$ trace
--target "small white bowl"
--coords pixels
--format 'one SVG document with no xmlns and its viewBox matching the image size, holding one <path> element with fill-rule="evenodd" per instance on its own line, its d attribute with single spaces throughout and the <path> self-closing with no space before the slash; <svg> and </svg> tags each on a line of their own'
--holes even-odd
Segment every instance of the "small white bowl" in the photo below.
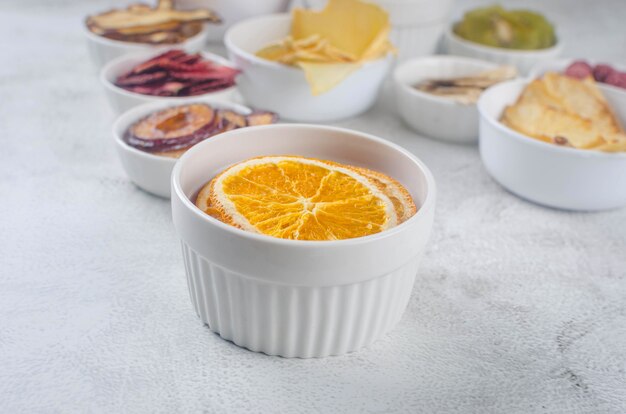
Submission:
<svg viewBox="0 0 626 414">
<path fill-rule="evenodd" d="M 198 98 L 184 102 L 153 102 L 133 108 L 118 117 L 113 126 L 113 137 L 118 155 L 125 171 L 130 180 L 140 188 L 152 194 L 165 198 L 170 198 L 170 183 L 171 173 L 178 159 L 169 157 L 151 154 L 128 145 L 124 139 L 124 134 L 131 125 L 143 118 L 153 113 L 166 108 L 188 103 L 206 103 L 216 108 L 229 109 L 244 114 L 248 114 L 252 111 L 246 107 L 232 103 L 219 102 L 208 98 Z"/>
<path fill-rule="evenodd" d="M 202 31 L 180 43 L 176 44 L 153 45 L 144 43 L 128 42 L 110 39 L 93 33 L 83 23 L 83 32 L 87 40 L 88 49 L 93 63 L 99 69 L 112 60 L 124 55 L 132 53 L 141 52 L 152 51 L 152 53 L 163 52 L 169 49 L 181 49 L 190 52 L 196 52 L 202 50 L 208 35 L 208 24 L 203 25 Z"/>
<path fill-rule="evenodd" d="M 291 16 L 287 14 L 276 14 L 249 19 L 241 22 L 230 28 L 226 34 L 225 43 L 231 60 L 242 72 L 237 79 L 237 87 L 245 100 L 251 107 L 261 107 L 278 113 L 282 119 L 312 122 L 325 122 L 338 120 L 354 116 L 363 112 L 370 108 L 376 100 L 379 91 L 392 63 L 393 58 L 391 54 L 384 58 L 364 63 L 361 67 L 328 92 L 313 97 L 303 71 L 297 68 L 260 58 L 254 55 L 257 51 L 271 43 L 287 36 L 290 30 Z"/>
<path fill-rule="evenodd" d="M 418 133 L 437 139 L 457 143 L 475 143 L 478 139 L 478 110 L 475 104 L 463 104 L 444 97 L 437 96 L 415 89 L 413 85 L 427 79 L 453 78 L 463 76 L 473 75 L 479 72 L 496 68 L 497 64 L 481 60 L 452 56 L 432 56 L 410 60 L 396 67 L 393 75 L 395 87 L 397 109 L 405 123 Z"/>
<path fill-rule="evenodd" d="M 519 50 L 493 47 L 483 45 L 463 39 L 454 33 L 452 24 L 444 33 L 444 43 L 448 54 L 455 55 L 464 56 L 481 59 L 501 64 L 511 65 L 517 67 L 521 74 L 527 74 L 533 66 L 539 62 L 546 60 L 553 59 L 560 55 L 562 51 L 562 41 L 557 36 L 557 43 L 553 46 L 548 48 L 537 50 Z"/>
<path fill-rule="evenodd" d="M 446 20 L 410 26 L 394 26 L 391 31 L 389 36 L 392 43 L 398 51 L 397 62 L 403 62 L 411 58 L 432 55 L 436 53 L 439 47 L 440 41 L 443 33 L 448 24 Z"/>
<path fill-rule="evenodd" d="M 200 143 L 184 154 L 175 167 L 172 176 L 172 213 L 174 225 L 181 240 L 191 299 L 198 316 L 212 331 L 242 347 L 272 355 L 307 358 L 343 354 L 366 346 L 390 330 L 400 320 L 409 299 L 421 256 L 430 234 L 435 206 L 435 182 L 427 167 L 412 154 L 398 146 L 380 138 L 351 130 L 315 125 L 283 124 L 235 130 Z M 419 208 L 415 216 L 396 227 L 367 237 L 335 241 L 299 241 L 280 239 L 241 230 L 212 218 L 194 206 L 193 201 L 196 193 L 205 183 L 227 166 L 251 157 L 276 154 L 296 154 L 365 166 L 391 175 L 406 186 Z"/>
<path fill-rule="evenodd" d="M 218 91 L 199 95 L 182 97 L 169 97 L 146 95 L 129 91 L 119 87 L 114 84 L 117 77 L 129 71 L 136 65 L 162 53 L 164 51 L 152 52 L 148 52 L 126 55 L 113 60 L 103 67 L 100 73 L 100 82 L 104 86 L 107 98 L 115 114 L 120 114 L 136 106 L 151 102 L 183 102 L 204 97 L 208 97 L 216 101 L 228 102 L 232 100 L 236 90 L 236 86 L 225 88 Z M 227 60 L 217 55 L 206 52 L 201 52 L 202 58 L 215 62 L 220 65 L 232 67 L 232 64 Z"/>
<path fill-rule="evenodd" d="M 487 90 L 481 97 L 478 104 L 480 115 L 480 154 L 485 167 L 491 176 L 504 187 L 518 196 L 543 205 L 567 210 L 603 210 L 626 206 L 626 153 L 606 153 L 598 151 L 576 149 L 557 146 L 528 137 L 505 126 L 499 120 L 504 109 L 508 105 L 513 104 L 529 81 L 520 79 L 502 83 Z M 626 94 L 600 86 L 604 95 L 623 125 L 626 121 Z"/>
<path fill-rule="evenodd" d="M 184 0 L 174 0 L 177 9 L 185 10 L 202 8 L 206 8 L 216 11 L 222 20 L 222 24 L 208 26 L 208 41 L 213 42 L 221 42 L 227 29 L 232 25 L 240 21 L 251 17 L 269 14 L 280 13 L 286 12 L 289 6 L 290 0 Z"/>
</svg>

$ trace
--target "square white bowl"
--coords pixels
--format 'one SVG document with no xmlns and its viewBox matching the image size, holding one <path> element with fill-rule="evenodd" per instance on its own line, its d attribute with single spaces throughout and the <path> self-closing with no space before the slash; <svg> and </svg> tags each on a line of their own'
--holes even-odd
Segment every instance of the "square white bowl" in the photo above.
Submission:
<svg viewBox="0 0 626 414">
<path fill-rule="evenodd" d="M 516 195 L 539 204 L 556 208 L 571 210 L 604 210 L 626 206 L 626 153 L 612 153 L 563 147 L 537 140 L 526 136 L 505 126 L 499 120 L 506 106 L 514 103 L 530 80 L 520 79 L 499 84 L 487 90 L 481 97 L 478 104 L 480 115 L 480 139 L 479 144 L 481 157 L 486 169 L 492 177 L 504 187 Z M 600 85 L 599 87 L 622 124 L 626 123 L 626 93 Z"/>
<path fill-rule="evenodd" d="M 235 130 L 199 143 L 182 156 L 172 173 L 172 212 L 174 224 L 181 241 L 192 303 L 201 320 L 222 337 L 250 350 L 288 357 L 317 357 L 342 354 L 366 346 L 392 328 L 400 319 L 408 302 L 422 252 L 425 248 L 432 227 L 435 204 L 435 182 L 427 167 L 408 151 L 377 137 L 345 129 L 313 125 L 283 124 Z M 410 192 L 419 209 L 415 215 L 403 223 L 386 231 L 366 237 L 335 241 L 298 241 L 275 238 L 238 229 L 207 215 L 194 205 L 194 197 L 204 184 L 229 165 L 253 156 L 291 154 L 338 161 L 363 166 L 386 173 L 400 181 Z"/>
</svg>

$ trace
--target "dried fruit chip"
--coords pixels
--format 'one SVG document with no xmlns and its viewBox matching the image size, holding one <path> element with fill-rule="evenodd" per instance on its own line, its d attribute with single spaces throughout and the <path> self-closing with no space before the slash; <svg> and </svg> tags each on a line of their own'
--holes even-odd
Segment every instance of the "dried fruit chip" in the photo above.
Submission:
<svg viewBox="0 0 626 414">
<path fill-rule="evenodd" d="M 156 44 L 170 44 L 179 43 L 199 33 L 204 22 L 219 23 L 220 19 L 213 11 L 206 9 L 183 11 L 174 9 L 171 0 L 159 0 L 157 7 L 153 9 L 148 6 L 140 4 L 131 5 L 124 9 L 111 11 L 88 17 L 86 21 L 87 27 L 94 33 L 109 38 L 122 41 Z"/>
<path fill-rule="evenodd" d="M 278 118 L 273 112 L 258 111 L 246 116 L 230 110 L 219 110 L 203 103 L 196 103 L 167 108 L 144 117 L 129 127 L 124 136 L 125 141 L 132 147 L 158 155 L 176 158 L 180 157 L 184 151 L 199 142 L 220 133 L 234 129 L 248 126 L 275 123 Z"/>
<path fill-rule="evenodd" d="M 167 52 L 139 64 L 132 68 L 129 72 L 118 77 L 115 84 L 120 87 L 136 93 L 158 96 L 192 96 L 211 92 L 233 86 L 238 71 L 230 67 L 218 65 L 212 62 L 205 60 L 198 54 L 189 55 L 182 51 L 175 50 Z"/>
<path fill-rule="evenodd" d="M 605 151 L 623 151 L 626 147 L 626 136 L 602 94 L 598 89 L 593 78 L 589 76 L 582 80 L 549 72 L 542 77 L 529 83 L 514 105 L 508 106 L 503 113 L 501 120 L 504 124 L 528 136 L 550 143 L 582 149 L 595 149 Z"/>
</svg>

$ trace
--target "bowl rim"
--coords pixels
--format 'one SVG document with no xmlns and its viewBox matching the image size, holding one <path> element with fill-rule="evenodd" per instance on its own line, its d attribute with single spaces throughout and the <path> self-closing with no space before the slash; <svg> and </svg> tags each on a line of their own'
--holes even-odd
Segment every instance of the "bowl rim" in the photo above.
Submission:
<svg viewBox="0 0 626 414">
<path fill-rule="evenodd" d="M 235 44 L 232 40 L 232 34 L 235 30 L 257 21 L 262 20 L 291 20 L 291 13 L 272 13 L 248 18 L 238 22 L 229 27 L 226 32 L 223 39 L 224 44 L 227 50 L 235 55 L 243 57 L 256 65 L 263 66 L 270 68 L 289 71 L 295 73 L 303 73 L 300 68 L 261 58 L 252 53 L 246 51 Z M 391 51 L 384 56 L 377 59 L 361 62 L 359 69 L 383 62 L 390 59 Z"/>
<path fill-rule="evenodd" d="M 208 23 L 203 22 L 201 30 L 196 34 L 178 43 L 170 44 L 154 44 L 138 42 L 131 42 L 106 38 L 90 31 L 86 23 L 87 18 L 91 15 L 88 15 L 82 22 L 82 30 L 88 39 L 101 44 L 109 46 L 126 46 L 133 49 L 154 48 L 170 48 L 174 49 L 178 47 L 181 47 L 191 41 L 196 40 L 202 37 L 207 36 L 209 29 Z"/>
<path fill-rule="evenodd" d="M 444 36 L 466 47 L 487 53 L 507 55 L 508 54 L 519 57 L 540 57 L 546 55 L 550 55 L 562 49 L 562 41 L 555 29 L 555 37 L 556 41 L 555 44 L 547 48 L 527 50 L 519 49 L 510 49 L 484 45 L 463 38 L 454 33 L 453 27 L 459 22 L 457 21 L 449 25 L 444 32 Z"/>
<path fill-rule="evenodd" d="M 144 98 L 151 101 L 165 101 L 184 100 L 190 98 L 209 97 L 215 94 L 236 90 L 236 84 L 219 90 L 198 95 L 188 96 L 158 96 L 141 94 L 129 91 L 119 87 L 109 80 L 108 77 L 113 67 L 122 62 L 133 59 L 149 59 L 170 50 L 174 50 L 179 48 L 175 47 L 170 49 L 136 51 L 125 54 L 109 61 L 100 69 L 99 76 L 100 83 L 107 89 L 120 95 L 136 98 Z M 213 61 L 223 66 L 227 66 L 231 68 L 236 69 L 228 59 L 213 53 L 205 51 L 198 51 L 204 59 Z"/>
<path fill-rule="evenodd" d="M 197 144 L 184 153 L 175 165 L 171 176 L 172 198 L 177 197 L 184 206 L 186 210 L 199 219 L 210 225 L 215 226 L 237 237 L 248 239 L 255 242 L 300 248 L 328 247 L 333 246 L 337 247 L 372 243 L 395 235 L 406 230 L 434 208 L 436 189 L 435 180 L 429 168 L 418 158 L 409 151 L 398 145 L 379 137 L 366 133 L 350 129 L 325 125 L 305 124 L 275 124 L 273 125 L 256 126 L 229 131 L 216 137 L 212 142 L 223 139 L 229 139 L 231 135 L 266 129 L 299 129 L 304 128 L 322 132 L 329 131 L 345 133 L 353 135 L 388 146 L 411 160 L 422 171 L 426 185 L 426 191 L 424 200 L 414 215 L 404 222 L 396 226 L 378 233 L 366 236 L 348 239 L 320 241 L 304 240 L 292 240 L 279 238 L 259 233 L 250 232 L 227 224 L 201 211 L 186 195 L 181 187 L 180 178 L 181 171 L 187 159 L 192 157 L 194 153 L 202 150 L 203 142 Z"/>
<path fill-rule="evenodd" d="M 572 156 L 583 158 L 626 159 L 626 152 L 606 152 L 594 150 L 580 149 L 560 146 L 541 141 L 525 135 L 508 127 L 495 118 L 486 113 L 484 106 L 489 95 L 497 93 L 500 88 L 506 87 L 514 83 L 518 85 L 526 85 L 533 79 L 529 78 L 519 78 L 499 83 L 489 88 L 480 96 L 478 103 L 478 110 L 480 117 L 502 133 L 508 139 L 512 139 L 519 142 L 559 154 L 568 154 Z"/>
<path fill-rule="evenodd" d="M 251 113 L 252 109 L 243 105 L 231 102 L 218 101 L 206 96 L 195 100 L 187 101 L 170 102 L 171 106 L 162 101 L 145 103 L 129 109 L 118 116 L 115 120 L 112 126 L 112 135 L 116 144 L 122 147 L 125 151 L 129 152 L 138 157 L 168 164 L 173 165 L 181 158 L 174 158 L 152 154 L 129 145 L 123 138 L 123 134 L 118 133 L 123 128 L 125 132 L 133 123 L 137 122 L 144 117 L 161 110 L 173 107 L 201 103 L 208 104 L 215 107 L 228 109 Z M 194 147 L 192 146 L 187 151 Z"/>
<path fill-rule="evenodd" d="M 476 107 L 477 103 L 466 105 L 444 97 L 431 94 L 421 91 L 413 87 L 409 84 L 399 79 L 399 73 L 411 64 L 424 63 L 431 61 L 446 61 L 462 63 L 480 63 L 496 68 L 504 65 L 482 59 L 452 55 L 431 55 L 420 57 L 412 58 L 396 66 L 393 72 L 393 79 L 396 84 L 413 97 L 434 103 L 448 106 L 465 108 L 470 107 Z"/>
</svg>

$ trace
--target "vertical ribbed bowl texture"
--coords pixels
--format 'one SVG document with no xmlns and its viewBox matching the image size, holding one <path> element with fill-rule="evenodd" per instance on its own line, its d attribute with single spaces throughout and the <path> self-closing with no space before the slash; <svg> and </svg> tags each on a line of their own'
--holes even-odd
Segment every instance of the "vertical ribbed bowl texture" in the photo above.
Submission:
<svg viewBox="0 0 626 414">
<path fill-rule="evenodd" d="M 368 345 L 392 328 L 400 319 L 407 305 L 418 269 L 419 261 L 430 234 L 435 209 L 435 183 L 427 167 L 406 150 L 372 135 L 332 127 L 293 124 L 254 127 L 231 131 L 196 145 L 179 160 L 172 175 L 172 212 L 175 227 L 181 242 L 191 301 L 199 317 L 212 331 L 242 347 L 272 355 L 307 358 L 344 354 Z M 284 240 L 244 231 L 225 224 L 205 214 L 193 205 L 194 196 L 203 184 L 229 165 L 257 155 L 300 155 L 349 163 L 381 171 L 399 180 L 410 192 L 419 208 L 416 215 L 395 228 L 371 236 L 346 240 L 322 242 Z"/>
</svg>

